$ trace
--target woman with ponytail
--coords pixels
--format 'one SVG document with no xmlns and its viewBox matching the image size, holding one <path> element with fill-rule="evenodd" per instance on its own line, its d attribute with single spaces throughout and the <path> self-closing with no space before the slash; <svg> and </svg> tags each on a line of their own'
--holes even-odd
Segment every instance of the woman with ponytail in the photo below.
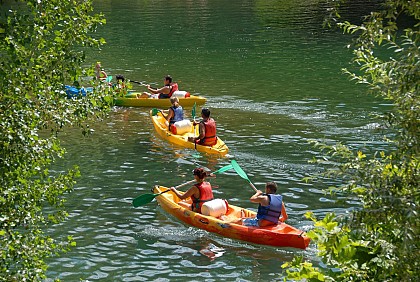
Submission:
<svg viewBox="0 0 420 282">
<path fill-rule="evenodd" d="M 195 168 L 193 172 L 194 177 L 197 183 L 191 187 L 188 191 L 182 194 L 177 191 L 174 187 L 171 187 L 171 190 L 182 200 L 186 199 L 191 197 L 192 201 L 191 210 L 196 212 L 201 213 L 201 208 L 204 202 L 213 200 L 213 194 L 211 184 L 204 179 L 208 176 L 206 172 L 203 168 Z"/>
</svg>

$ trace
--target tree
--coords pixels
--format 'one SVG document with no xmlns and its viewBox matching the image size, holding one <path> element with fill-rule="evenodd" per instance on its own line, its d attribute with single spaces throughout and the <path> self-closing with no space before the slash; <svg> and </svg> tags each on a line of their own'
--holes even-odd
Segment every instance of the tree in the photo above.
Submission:
<svg viewBox="0 0 420 282">
<path fill-rule="evenodd" d="M 85 58 L 86 49 L 102 45 L 106 41 L 92 37 L 97 28 L 106 22 L 102 15 L 93 13 L 91 0 L 18 0 L 14 1 L 1 1 L 0 30 L 0 123 L 1 127 L 0 140 L 0 273 L 0 281 L 32 281 L 44 279 L 47 266 L 43 259 L 66 250 L 75 243 L 70 236 L 65 240 L 51 238 L 45 231 L 49 225 L 62 221 L 67 214 L 63 206 L 65 194 L 71 192 L 76 178 L 79 174 L 77 166 L 62 173 L 51 173 L 48 168 L 55 159 L 63 157 L 65 150 L 60 145 L 58 133 L 67 126 L 80 126 L 85 134 L 89 132 L 88 122 L 93 118 L 102 118 L 112 104 L 113 98 L 100 87 L 95 87 L 93 92 L 81 99 L 66 99 L 63 89 L 64 83 L 79 81 L 81 76 L 93 75 L 93 67 L 84 70 L 81 65 Z"/>
<path fill-rule="evenodd" d="M 322 220 L 318 220 L 311 214 L 306 215 L 315 222 L 315 228 L 307 233 L 317 245 L 319 255 L 328 268 L 319 268 L 297 257 L 292 263 L 286 263 L 288 278 L 296 280 L 305 279 L 312 281 L 416 281 L 420 275 L 419 267 L 420 255 L 419 221 L 420 153 L 420 97 L 419 93 L 420 71 L 420 5 L 419 1 L 396 0 L 385 0 L 379 11 L 373 12 L 365 18 L 363 24 L 355 25 L 348 22 L 338 23 L 344 32 L 356 35 L 356 39 L 353 44 L 354 62 L 358 69 L 354 71 L 344 70 L 354 81 L 367 85 L 371 93 L 382 97 L 393 103 L 393 110 L 382 115 L 382 122 L 388 134 L 389 151 L 363 152 L 361 148 L 354 151 L 343 144 L 326 144 L 315 142 L 316 146 L 325 152 L 329 161 L 338 164 L 326 171 L 325 175 L 343 178 L 343 185 L 333 191 L 359 200 L 361 208 L 351 211 L 349 216 L 329 214 Z M 392 52 L 392 57 L 387 58 L 382 54 Z"/>
</svg>

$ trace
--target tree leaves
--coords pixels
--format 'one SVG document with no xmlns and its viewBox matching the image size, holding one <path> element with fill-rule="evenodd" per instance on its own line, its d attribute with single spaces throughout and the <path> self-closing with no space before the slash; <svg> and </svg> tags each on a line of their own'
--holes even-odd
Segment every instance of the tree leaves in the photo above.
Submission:
<svg viewBox="0 0 420 282">
<path fill-rule="evenodd" d="M 354 51 L 354 63 L 359 67 L 360 73 L 344 70 L 355 82 L 366 84 L 374 95 L 380 96 L 393 103 L 394 107 L 391 112 L 383 114 L 383 126 L 388 135 L 386 140 L 390 143 L 386 151 L 368 152 L 358 149 L 354 152 L 342 144 L 331 145 L 315 141 L 314 145 L 327 155 L 315 160 L 316 163 L 329 166 L 323 177 L 342 178 L 343 184 L 335 189 L 340 195 L 359 202 L 360 207 L 350 211 L 348 215 L 337 217 L 333 214 L 328 214 L 321 221 L 310 214 L 306 215 L 314 221 L 315 228 L 307 233 L 317 246 L 321 259 L 327 268 L 319 268 L 295 259 L 288 267 L 295 267 L 287 272 L 290 279 L 307 279 L 314 281 L 413 281 L 420 277 L 419 268 L 419 235 L 418 217 L 420 202 L 419 190 L 420 184 L 420 97 L 419 93 L 420 77 L 420 36 L 418 20 L 420 16 L 420 5 L 413 5 L 412 1 L 398 0 L 384 2 L 381 10 L 371 12 L 360 26 L 345 22 L 339 24 L 344 32 L 358 35 L 352 47 Z M 408 16 L 413 24 L 403 30 L 396 25 L 401 20 L 401 15 Z M 383 54 L 389 54 L 385 48 L 393 50 L 392 57 L 386 58 Z M 317 277 L 314 273 L 322 273 L 325 277 Z"/>
<path fill-rule="evenodd" d="M 61 222 L 68 214 L 64 209 L 65 195 L 72 191 L 75 180 L 80 174 L 77 166 L 65 172 L 51 173 L 48 168 L 55 159 L 63 157 L 65 152 L 56 136 L 67 126 L 78 126 L 88 129 L 88 122 L 104 116 L 113 104 L 112 94 L 92 80 L 94 89 L 90 96 L 79 99 L 66 99 L 64 91 L 64 84 L 78 80 L 89 71 L 79 67 L 85 58 L 84 49 L 90 47 L 97 47 L 106 41 L 94 37 L 94 33 L 99 26 L 105 23 L 102 15 L 93 14 L 92 1 L 67 1 L 55 0 L 43 1 L 28 0 L 12 2 L 10 8 L 4 13 L 1 25 L 0 58 L 0 127 L 2 131 L 0 135 L 0 211 L 0 280 L 13 281 L 39 281 L 45 278 L 46 265 L 44 259 L 53 254 L 68 250 L 70 246 L 75 246 L 74 240 L 70 237 L 64 242 L 56 241 L 43 232 L 49 224 Z"/>
</svg>

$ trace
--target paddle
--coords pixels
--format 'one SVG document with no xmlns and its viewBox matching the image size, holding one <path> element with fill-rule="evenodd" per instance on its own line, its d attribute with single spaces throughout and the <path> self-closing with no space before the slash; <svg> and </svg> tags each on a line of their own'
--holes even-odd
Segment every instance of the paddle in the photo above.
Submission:
<svg viewBox="0 0 420 282">
<path fill-rule="evenodd" d="M 244 179 L 248 181 L 251 186 L 254 190 L 256 193 L 257 191 L 257 190 L 253 183 L 250 180 L 247 175 L 235 160 L 233 160 L 232 159 L 231 164 L 233 168 L 239 176 L 240 176 Z"/>
<path fill-rule="evenodd" d="M 130 79 L 130 82 L 138 84 L 142 86 L 146 86 L 151 84 L 147 84 L 139 81 L 133 81 L 135 80 L 131 81 Z M 157 89 L 156 87 L 152 87 L 152 88 Z"/>
<path fill-rule="evenodd" d="M 229 170 L 233 168 L 233 166 L 234 165 L 231 164 L 227 165 L 210 174 L 210 175 L 213 174 L 219 174 Z"/>
<path fill-rule="evenodd" d="M 129 81 L 137 84 L 138 84 L 142 86 L 146 86 L 148 85 L 142 82 L 136 81 Z"/>
<path fill-rule="evenodd" d="M 194 102 L 194 103 L 191 114 L 193 118 L 193 121 L 195 121 L 196 113 L 196 102 Z"/>
<path fill-rule="evenodd" d="M 113 77 L 112 75 L 108 76 L 107 76 L 105 80 L 106 82 L 110 83 L 112 81 Z"/>
<path fill-rule="evenodd" d="M 196 150 L 197 143 L 195 141 L 196 133 L 195 135 L 196 129 L 195 131 L 196 123 L 195 125 L 196 111 L 196 102 L 194 102 L 194 103 L 191 114 L 193 118 L 193 125 L 194 131 L 193 129 L 194 135 L 193 134 L 194 140 L 194 147 Z"/>
<path fill-rule="evenodd" d="M 162 194 L 171 191 L 170 189 L 169 189 L 156 194 L 144 194 L 139 196 L 132 201 L 133 206 L 136 207 L 150 203 L 153 199 Z M 216 171 L 210 174 L 215 174 L 222 173 L 233 168 L 232 164 L 225 166 Z M 195 182 L 195 180 L 192 180 L 185 183 L 179 185 L 175 187 L 177 189 L 186 185 L 191 184 Z"/>
<path fill-rule="evenodd" d="M 169 189 L 162 192 L 155 194 L 144 194 L 139 196 L 132 201 L 133 206 L 136 207 L 150 203 L 153 199 L 162 194 L 170 191 L 170 189 Z M 179 185 L 175 187 L 176 189 L 195 182 L 197 181 L 193 180 L 192 180 L 185 183 Z"/>
<path fill-rule="evenodd" d="M 156 116 L 160 111 L 163 115 L 162 110 L 155 108 L 153 108 L 152 111 L 152 116 Z"/>
</svg>

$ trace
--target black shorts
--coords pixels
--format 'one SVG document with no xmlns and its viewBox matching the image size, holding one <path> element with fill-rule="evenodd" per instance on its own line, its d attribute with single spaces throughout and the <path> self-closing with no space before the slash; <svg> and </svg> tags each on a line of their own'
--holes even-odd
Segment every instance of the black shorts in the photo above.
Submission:
<svg viewBox="0 0 420 282">
<path fill-rule="evenodd" d="M 166 94 L 160 93 L 158 97 L 160 99 L 165 99 L 170 98 L 169 94 Z"/>
</svg>

